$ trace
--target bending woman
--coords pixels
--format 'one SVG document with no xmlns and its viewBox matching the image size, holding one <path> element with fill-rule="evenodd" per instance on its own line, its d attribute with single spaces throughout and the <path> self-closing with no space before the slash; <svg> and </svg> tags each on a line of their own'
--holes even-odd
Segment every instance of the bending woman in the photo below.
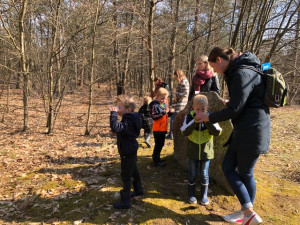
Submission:
<svg viewBox="0 0 300 225">
<path fill-rule="evenodd" d="M 227 143 L 228 148 L 223 160 L 222 169 L 227 180 L 237 197 L 241 205 L 241 210 L 223 217 L 226 222 L 251 225 L 262 223 L 262 219 L 254 212 L 253 208 L 256 192 L 256 184 L 253 175 L 254 167 L 260 155 L 268 152 L 270 139 L 270 119 L 269 108 L 263 102 L 265 90 L 263 81 L 260 75 L 254 71 L 246 68 L 242 68 L 242 66 L 250 66 L 260 68 L 260 61 L 255 55 L 249 52 L 241 53 L 237 53 L 232 49 L 227 50 L 216 46 L 210 53 L 208 59 L 209 63 L 217 73 L 224 75 L 229 91 L 229 101 L 224 101 L 226 108 L 222 110 L 208 114 L 204 113 L 198 114 L 195 119 L 206 122 L 215 123 L 231 119 L 234 128 L 230 138 Z"/>
</svg>

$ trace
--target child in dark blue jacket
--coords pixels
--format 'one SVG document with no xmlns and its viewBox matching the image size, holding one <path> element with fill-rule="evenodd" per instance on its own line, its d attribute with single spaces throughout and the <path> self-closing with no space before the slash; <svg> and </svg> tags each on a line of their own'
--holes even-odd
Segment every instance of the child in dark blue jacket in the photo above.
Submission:
<svg viewBox="0 0 300 225">
<path fill-rule="evenodd" d="M 119 95 L 117 98 L 117 106 L 110 108 L 111 112 L 110 117 L 110 125 L 112 132 L 117 134 L 117 141 L 118 151 L 120 155 L 121 159 L 121 178 L 123 182 L 123 188 L 120 192 L 121 198 L 121 202 L 113 204 L 114 208 L 119 209 L 127 209 L 131 207 L 130 198 L 136 196 L 143 195 L 140 176 L 137 166 L 137 155 L 138 143 L 136 139 L 139 135 L 142 124 L 141 116 L 137 113 L 134 112 L 136 104 L 133 98 L 129 96 L 125 95 Z M 133 180 L 133 185 L 134 191 L 130 195 L 131 183 L 131 177 Z M 119 123 L 117 115 L 121 116 L 122 119 Z"/>
</svg>

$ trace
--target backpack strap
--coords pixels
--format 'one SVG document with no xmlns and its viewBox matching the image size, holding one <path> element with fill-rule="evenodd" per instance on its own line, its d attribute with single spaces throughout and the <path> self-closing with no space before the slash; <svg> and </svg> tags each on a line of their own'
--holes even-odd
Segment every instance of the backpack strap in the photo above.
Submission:
<svg viewBox="0 0 300 225">
<path fill-rule="evenodd" d="M 252 66 L 241 66 L 237 68 L 242 68 L 249 69 L 258 73 L 261 75 L 264 75 L 263 71 L 256 68 Z"/>
</svg>

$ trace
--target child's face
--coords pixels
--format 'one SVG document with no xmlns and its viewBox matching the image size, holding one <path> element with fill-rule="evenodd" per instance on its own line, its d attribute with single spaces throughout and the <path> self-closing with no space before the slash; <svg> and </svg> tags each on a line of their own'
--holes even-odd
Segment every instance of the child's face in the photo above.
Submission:
<svg viewBox="0 0 300 225">
<path fill-rule="evenodd" d="M 158 95 L 157 97 L 157 101 L 161 104 L 165 103 L 165 102 L 167 98 L 167 96 L 165 95 Z"/>
<path fill-rule="evenodd" d="M 207 62 L 203 62 L 202 60 L 197 60 L 196 62 L 197 70 L 203 71 L 207 69 Z"/>
<path fill-rule="evenodd" d="M 196 115 L 199 113 L 206 113 L 208 108 L 208 106 L 203 104 L 198 103 L 194 103 L 192 106 L 193 109 Z"/>
<path fill-rule="evenodd" d="M 117 105 L 118 107 L 119 108 L 117 112 L 119 116 L 122 116 L 127 113 L 131 112 L 131 109 L 129 108 L 126 109 L 123 103 L 119 102 L 118 103 Z"/>
</svg>

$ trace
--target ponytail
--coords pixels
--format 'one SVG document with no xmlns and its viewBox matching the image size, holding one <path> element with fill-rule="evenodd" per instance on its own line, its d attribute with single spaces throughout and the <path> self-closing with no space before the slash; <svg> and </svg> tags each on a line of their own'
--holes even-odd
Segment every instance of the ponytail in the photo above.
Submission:
<svg viewBox="0 0 300 225">
<path fill-rule="evenodd" d="M 219 57 L 220 57 L 224 59 L 229 61 L 233 60 L 235 53 L 235 52 L 232 48 L 226 49 L 220 47 L 216 47 L 214 48 L 213 48 L 209 54 L 208 59 L 209 62 L 216 62 L 218 56 Z"/>
</svg>

